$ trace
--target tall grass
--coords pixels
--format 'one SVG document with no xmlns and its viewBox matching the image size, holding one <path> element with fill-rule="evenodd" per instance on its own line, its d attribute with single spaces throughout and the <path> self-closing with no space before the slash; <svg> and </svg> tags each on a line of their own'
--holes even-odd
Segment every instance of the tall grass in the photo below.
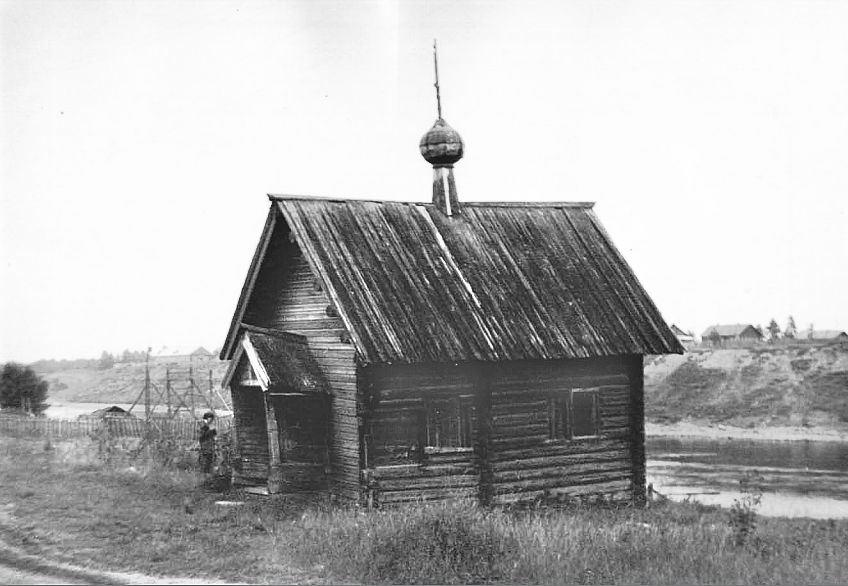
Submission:
<svg viewBox="0 0 848 586">
<path fill-rule="evenodd" d="M 840 584 L 848 581 L 848 562 L 837 552 L 848 545 L 847 525 L 769 519 L 761 536 L 749 545 L 738 547 L 726 513 L 692 504 L 668 504 L 658 510 L 572 508 L 568 510 L 517 512 L 499 510 L 487 511 L 471 505 L 447 503 L 382 512 L 308 511 L 290 526 L 282 542 L 302 564 L 321 564 L 337 575 L 370 583 L 425 584 L 505 583 L 526 584 Z"/>
</svg>

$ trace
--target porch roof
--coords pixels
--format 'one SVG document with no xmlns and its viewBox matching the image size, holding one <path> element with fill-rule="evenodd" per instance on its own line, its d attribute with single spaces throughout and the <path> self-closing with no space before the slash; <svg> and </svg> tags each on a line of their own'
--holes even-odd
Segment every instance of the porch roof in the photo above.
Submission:
<svg viewBox="0 0 848 586">
<path fill-rule="evenodd" d="M 247 360 L 256 375 L 262 389 L 273 394 L 306 394 L 329 393 L 329 386 L 314 357 L 308 347 L 306 338 L 301 335 L 247 325 L 243 325 L 243 332 L 240 343 L 222 382 L 222 386 L 229 385 L 240 363 Z"/>
</svg>

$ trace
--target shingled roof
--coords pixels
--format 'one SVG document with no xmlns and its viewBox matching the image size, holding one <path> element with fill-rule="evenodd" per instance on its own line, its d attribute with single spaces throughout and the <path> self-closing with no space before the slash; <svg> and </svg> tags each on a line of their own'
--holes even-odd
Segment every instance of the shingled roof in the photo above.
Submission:
<svg viewBox="0 0 848 586">
<path fill-rule="evenodd" d="M 231 358 L 256 275 L 262 268 L 264 249 L 274 229 L 290 230 L 347 328 L 362 363 L 484 361 L 575 358 L 616 355 L 680 353 L 684 350 L 587 203 L 463 203 L 461 214 L 447 218 L 430 204 L 272 196 L 272 207 L 221 354 L 222 358 Z"/>
</svg>

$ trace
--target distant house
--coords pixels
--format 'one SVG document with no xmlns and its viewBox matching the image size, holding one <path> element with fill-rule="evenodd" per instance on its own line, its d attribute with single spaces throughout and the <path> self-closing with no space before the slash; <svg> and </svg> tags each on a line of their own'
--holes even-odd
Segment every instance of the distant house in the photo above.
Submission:
<svg viewBox="0 0 848 586">
<path fill-rule="evenodd" d="M 707 328 L 702 335 L 702 344 L 714 347 L 736 346 L 741 345 L 754 344 L 762 341 L 763 335 L 757 328 L 750 324 L 733 324 L 731 325 L 714 325 Z"/>
<path fill-rule="evenodd" d="M 687 350 L 691 348 L 695 343 L 695 339 L 693 335 L 688 334 L 674 324 L 671 324 L 670 328 L 680 342 Z"/>
<path fill-rule="evenodd" d="M 106 408 L 96 410 L 90 414 L 80 416 L 79 419 L 101 419 L 124 418 L 133 418 L 134 416 L 128 411 L 118 406 L 114 405 Z"/>
<path fill-rule="evenodd" d="M 808 331 L 799 333 L 798 339 L 804 339 L 818 341 L 832 341 L 841 342 L 848 341 L 848 333 L 841 330 L 813 330 L 812 332 Z"/>
<path fill-rule="evenodd" d="M 164 346 L 151 357 L 154 362 L 165 363 L 198 362 L 203 361 L 207 361 L 213 358 L 213 354 L 203 347 L 172 346 L 174 347 Z"/>
</svg>

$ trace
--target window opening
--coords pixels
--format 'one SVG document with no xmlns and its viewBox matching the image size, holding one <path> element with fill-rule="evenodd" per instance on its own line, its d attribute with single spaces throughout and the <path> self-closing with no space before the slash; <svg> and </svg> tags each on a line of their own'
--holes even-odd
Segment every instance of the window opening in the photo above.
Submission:
<svg viewBox="0 0 848 586">
<path fill-rule="evenodd" d="M 549 440 L 567 440 L 586 437 L 592 437 L 598 435 L 598 388 L 587 389 L 580 388 L 563 391 L 549 398 L 548 407 Z"/>
<path fill-rule="evenodd" d="M 426 446 L 436 448 L 470 448 L 473 444 L 473 400 L 469 397 L 446 399 L 435 399 L 428 401 L 426 410 L 425 433 Z"/>
</svg>

